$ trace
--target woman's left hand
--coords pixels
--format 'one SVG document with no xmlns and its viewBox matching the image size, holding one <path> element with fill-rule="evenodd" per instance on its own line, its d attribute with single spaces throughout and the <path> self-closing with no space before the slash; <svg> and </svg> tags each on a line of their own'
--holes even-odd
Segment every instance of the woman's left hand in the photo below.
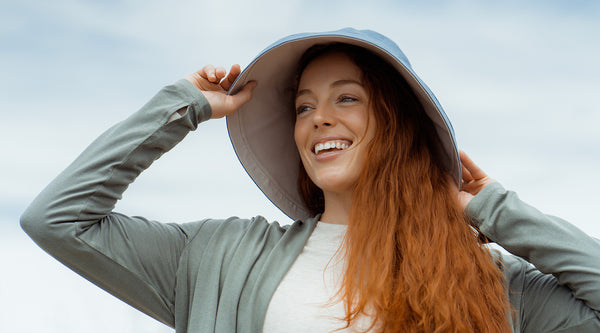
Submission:
<svg viewBox="0 0 600 333">
<path fill-rule="evenodd" d="M 462 186 L 458 192 L 458 200 L 461 207 L 464 210 L 473 197 L 489 184 L 497 181 L 488 176 L 485 172 L 476 165 L 464 151 L 460 151 L 459 154 L 461 160 L 462 172 L 462 179 L 463 181 Z"/>
</svg>

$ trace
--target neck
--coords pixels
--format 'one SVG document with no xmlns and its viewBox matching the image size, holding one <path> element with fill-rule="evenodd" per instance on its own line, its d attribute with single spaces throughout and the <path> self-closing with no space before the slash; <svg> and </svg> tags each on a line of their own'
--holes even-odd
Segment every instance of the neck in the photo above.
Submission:
<svg viewBox="0 0 600 333">
<path fill-rule="evenodd" d="M 351 205 L 351 193 L 349 192 L 340 193 L 324 192 L 325 208 L 320 220 L 323 222 L 337 224 L 348 224 L 349 218 L 349 213 Z"/>
</svg>

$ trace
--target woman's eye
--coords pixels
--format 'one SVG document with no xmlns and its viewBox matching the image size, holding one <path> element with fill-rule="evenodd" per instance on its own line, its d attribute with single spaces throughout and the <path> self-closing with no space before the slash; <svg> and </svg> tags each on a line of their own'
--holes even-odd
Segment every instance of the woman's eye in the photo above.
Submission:
<svg viewBox="0 0 600 333">
<path fill-rule="evenodd" d="M 309 106 L 305 105 L 301 105 L 297 107 L 296 108 L 296 114 L 298 115 L 302 113 L 311 109 Z"/>
<path fill-rule="evenodd" d="M 343 103 L 348 103 L 357 101 L 357 99 L 353 97 L 349 96 L 340 96 L 340 99 L 339 97 L 338 102 Z"/>
</svg>

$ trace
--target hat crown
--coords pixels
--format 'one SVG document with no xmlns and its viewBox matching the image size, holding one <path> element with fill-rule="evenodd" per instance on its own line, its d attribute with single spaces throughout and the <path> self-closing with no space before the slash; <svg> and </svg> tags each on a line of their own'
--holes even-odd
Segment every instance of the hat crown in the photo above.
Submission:
<svg viewBox="0 0 600 333">
<path fill-rule="evenodd" d="M 253 62 L 262 57 L 263 54 L 286 43 L 312 38 L 333 37 L 346 37 L 355 40 L 359 40 L 373 45 L 388 53 L 399 61 L 405 66 L 411 69 L 413 69 L 408 59 L 404 53 L 394 41 L 387 37 L 375 31 L 367 29 L 358 30 L 358 29 L 348 27 L 337 30 L 324 32 L 311 32 L 294 34 L 281 38 L 268 46 L 255 58 Z"/>
</svg>

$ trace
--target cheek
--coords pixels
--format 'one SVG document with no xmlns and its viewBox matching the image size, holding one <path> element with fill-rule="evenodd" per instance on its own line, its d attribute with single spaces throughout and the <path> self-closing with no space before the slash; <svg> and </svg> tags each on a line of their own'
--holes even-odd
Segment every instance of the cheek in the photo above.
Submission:
<svg viewBox="0 0 600 333">
<path fill-rule="evenodd" d="M 294 141 L 298 150 L 300 147 L 299 137 L 300 137 L 298 124 L 297 121 L 294 127 Z"/>
<path fill-rule="evenodd" d="M 368 141 L 371 141 L 375 136 L 375 134 L 377 130 L 377 125 L 376 123 L 375 116 L 372 109 L 369 109 L 367 114 L 365 117 L 366 125 L 364 131 L 365 129 L 365 136 Z"/>
<path fill-rule="evenodd" d="M 303 124 L 302 120 L 297 120 L 294 127 L 294 139 L 297 149 L 300 151 L 303 146 L 305 146 L 305 142 L 307 134 L 306 133 L 306 129 L 304 125 L 303 127 Z"/>
<path fill-rule="evenodd" d="M 376 129 L 375 122 L 374 118 L 369 115 L 365 114 L 357 114 L 352 118 L 348 120 L 347 125 L 351 130 L 360 140 L 364 140 L 367 144 L 375 135 Z"/>
</svg>

